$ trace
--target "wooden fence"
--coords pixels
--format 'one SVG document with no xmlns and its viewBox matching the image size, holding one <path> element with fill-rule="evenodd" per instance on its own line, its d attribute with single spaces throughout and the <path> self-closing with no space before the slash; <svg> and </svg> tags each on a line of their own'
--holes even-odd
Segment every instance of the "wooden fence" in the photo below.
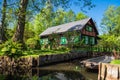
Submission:
<svg viewBox="0 0 120 80">
<path fill-rule="evenodd" d="M 92 49 L 90 49 L 94 52 L 113 52 L 113 50 L 117 50 L 115 51 L 119 53 L 120 52 L 120 48 L 119 47 L 115 48 L 111 47 L 110 49 L 110 47 L 106 47 L 96 46 L 92 46 Z"/>
<path fill-rule="evenodd" d="M 104 63 L 100 63 L 99 65 L 99 69 L 98 80 L 120 80 L 120 65 L 115 65 Z"/>
</svg>

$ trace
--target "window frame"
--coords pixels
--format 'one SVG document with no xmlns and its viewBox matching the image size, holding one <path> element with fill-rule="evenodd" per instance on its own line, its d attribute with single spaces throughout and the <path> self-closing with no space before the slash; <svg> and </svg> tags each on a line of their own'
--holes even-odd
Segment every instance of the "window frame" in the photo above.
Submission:
<svg viewBox="0 0 120 80">
<path fill-rule="evenodd" d="M 44 44 L 42 45 L 47 44 L 49 43 L 49 42 L 48 38 L 42 38 L 44 39 L 40 39 L 40 44 Z"/>
<path fill-rule="evenodd" d="M 86 31 L 92 32 L 93 30 L 92 26 L 88 25 L 86 25 L 86 29 L 85 27 Z"/>
<path fill-rule="evenodd" d="M 83 35 L 82 38 L 84 44 L 89 45 L 95 45 L 95 37 L 93 36 Z"/>
<path fill-rule="evenodd" d="M 62 45 L 66 45 L 68 42 L 66 37 L 61 37 L 60 40 L 60 44 Z M 61 38 L 64 38 L 64 44 L 63 41 L 62 42 L 63 39 Z"/>
</svg>

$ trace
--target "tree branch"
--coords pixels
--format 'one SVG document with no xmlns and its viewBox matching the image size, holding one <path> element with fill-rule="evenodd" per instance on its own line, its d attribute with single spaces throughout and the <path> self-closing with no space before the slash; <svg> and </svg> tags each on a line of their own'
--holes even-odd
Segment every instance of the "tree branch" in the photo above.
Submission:
<svg viewBox="0 0 120 80">
<path fill-rule="evenodd" d="M 32 0 L 33 6 L 40 11 L 41 9 L 37 6 L 35 5 L 34 0 Z"/>
<path fill-rule="evenodd" d="M 34 0 L 32 0 L 33 6 L 38 10 L 46 15 L 46 13 L 41 9 L 37 6 L 35 4 Z"/>
<path fill-rule="evenodd" d="M 5 6 L 10 6 L 14 5 L 19 4 L 19 2 L 15 2 L 13 3 L 12 3 L 8 5 Z"/>
</svg>

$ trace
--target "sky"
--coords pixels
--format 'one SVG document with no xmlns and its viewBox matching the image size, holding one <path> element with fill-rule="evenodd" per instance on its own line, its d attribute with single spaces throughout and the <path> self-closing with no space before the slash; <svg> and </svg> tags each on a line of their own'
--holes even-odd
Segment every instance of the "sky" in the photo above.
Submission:
<svg viewBox="0 0 120 80">
<path fill-rule="evenodd" d="M 100 28 L 100 24 L 103 17 L 103 15 L 105 11 L 106 9 L 107 11 L 108 6 L 112 5 L 116 6 L 120 6 L 120 0 L 92 0 L 92 3 L 95 4 L 95 7 L 90 10 L 86 11 L 88 12 L 84 14 L 88 15 L 86 16 L 92 17 L 92 18 L 96 23 L 98 27 L 99 30 Z M 75 13 L 78 13 L 80 10 L 76 7 L 73 6 L 72 8 L 74 12 L 75 10 Z"/>
</svg>

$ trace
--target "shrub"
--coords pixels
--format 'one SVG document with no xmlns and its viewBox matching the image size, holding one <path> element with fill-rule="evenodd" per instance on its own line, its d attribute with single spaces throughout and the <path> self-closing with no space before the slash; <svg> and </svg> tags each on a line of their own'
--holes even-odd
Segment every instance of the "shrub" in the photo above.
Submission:
<svg viewBox="0 0 120 80">
<path fill-rule="evenodd" d="M 39 49 L 40 48 L 40 44 L 38 39 L 34 38 L 29 38 L 26 43 L 29 50 L 30 49 Z"/>
<path fill-rule="evenodd" d="M 10 40 L 8 41 L 7 41 L 3 44 L 3 48 L 1 50 L 2 54 L 10 57 L 17 57 L 22 55 L 22 44 L 21 44 L 17 42 L 13 42 Z"/>
<path fill-rule="evenodd" d="M 60 46 L 56 49 L 62 51 L 70 51 L 68 50 L 70 49 L 65 46 Z"/>
</svg>

